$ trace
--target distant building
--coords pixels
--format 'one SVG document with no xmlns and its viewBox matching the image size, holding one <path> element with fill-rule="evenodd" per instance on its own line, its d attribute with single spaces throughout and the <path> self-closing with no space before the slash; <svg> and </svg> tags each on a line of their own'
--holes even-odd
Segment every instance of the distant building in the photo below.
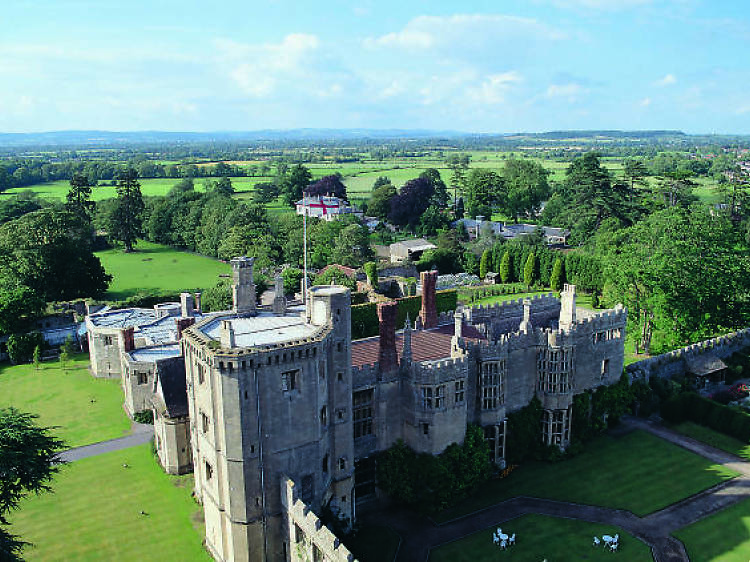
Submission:
<svg viewBox="0 0 750 562">
<path fill-rule="evenodd" d="M 391 244 L 389 245 L 390 262 L 395 263 L 408 260 L 413 261 L 419 260 L 423 252 L 429 250 L 436 249 L 437 246 L 422 238 L 405 240 Z"/>
<path fill-rule="evenodd" d="M 364 215 L 361 211 L 352 206 L 346 201 L 338 197 L 332 196 L 308 196 L 296 202 L 296 213 L 299 215 L 305 215 L 329 221 L 336 220 L 343 215 L 353 215 L 360 218 Z"/>
<path fill-rule="evenodd" d="M 562 245 L 566 244 L 567 238 L 570 234 L 569 230 L 555 227 L 541 226 L 525 223 L 509 223 L 468 219 L 460 219 L 456 223 L 462 223 L 465 227 L 471 239 L 475 238 L 480 234 L 483 229 L 489 228 L 495 236 L 501 236 L 507 240 L 512 240 L 527 235 L 532 234 L 540 227 L 548 245 Z"/>
</svg>

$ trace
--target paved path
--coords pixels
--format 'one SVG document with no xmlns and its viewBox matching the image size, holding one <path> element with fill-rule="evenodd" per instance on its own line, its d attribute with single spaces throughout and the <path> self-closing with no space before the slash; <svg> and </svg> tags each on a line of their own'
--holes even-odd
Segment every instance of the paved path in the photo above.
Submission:
<svg viewBox="0 0 750 562">
<path fill-rule="evenodd" d="M 649 545 L 656 562 L 680 562 L 689 560 L 683 544 L 670 534 L 675 531 L 750 497 L 750 464 L 737 457 L 657 424 L 634 418 L 625 418 L 625 429 L 642 429 L 740 473 L 737 478 L 720 484 L 645 517 L 638 517 L 628 511 L 535 498 L 517 497 L 438 526 L 427 518 L 400 508 L 375 508 L 360 510 L 360 518 L 364 523 L 381 524 L 386 521 L 403 539 L 396 560 L 400 562 L 412 561 L 421 562 L 427 560 L 430 549 L 459 539 L 478 531 L 527 514 L 539 514 L 587 521 L 619 527 Z"/>
<path fill-rule="evenodd" d="M 59 454 L 59 458 L 64 461 L 71 462 L 98 455 L 108 453 L 113 451 L 125 449 L 147 443 L 153 438 L 153 426 L 144 424 L 133 423 L 131 434 L 126 436 L 66 450 Z"/>
</svg>

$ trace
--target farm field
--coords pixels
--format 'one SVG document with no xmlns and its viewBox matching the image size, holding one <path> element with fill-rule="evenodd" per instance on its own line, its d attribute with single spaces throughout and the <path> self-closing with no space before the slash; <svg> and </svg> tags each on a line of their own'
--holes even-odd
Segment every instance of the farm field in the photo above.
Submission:
<svg viewBox="0 0 750 562">
<path fill-rule="evenodd" d="M 745 500 L 739 503 L 678 531 L 674 535 L 684 543 L 690 559 L 703 562 L 746 562 L 750 557 L 750 500 Z"/>
<path fill-rule="evenodd" d="M 430 550 L 429 562 L 491 562 L 507 560 L 553 560 L 557 562 L 586 560 L 597 561 L 608 561 L 613 558 L 624 561 L 642 562 L 652 559 L 650 548 L 644 543 L 616 527 L 582 521 L 531 514 L 508 521 L 501 524 L 504 533 L 517 533 L 517 542 L 513 547 L 503 550 L 492 543 L 492 534 L 497 526 L 477 532 L 457 541 L 440 546 Z M 600 546 L 596 548 L 592 547 L 592 536 L 619 534 L 619 547 L 617 553 L 613 553 Z"/>
<path fill-rule="evenodd" d="M 155 559 L 210 562 L 211 558 L 204 550 L 201 543 L 204 533 L 200 508 L 190 497 L 192 476 L 175 477 L 164 474 L 151 452 L 149 444 L 80 460 L 63 467 L 52 483 L 53 493 L 31 496 L 22 502 L 18 511 L 11 514 L 12 531 L 34 545 L 23 550 L 24 559 L 30 561 L 151 560 Z"/>
<path fill-rule="evenodd" d="M 123 436 L 129 432 L 131 424 L 122 407 L 123 396 L 119 380 L 93 378 L 88 369 L 88 354 L 78 354 L 63 371 L 59 362 L 42 362 L 39 371 L 32 365 L 0 365 L 0 407 L 12 406 L 22 411 L 39 415 L 38 424 L 45 426 L 57 426 L 56 435 L 65 441 L 67 447 L 75 447 Z"/>
<path fill-rule="evenodd" d="M 650 434 L 640 431 L 635 431 L 621 437 L 602 436 L 588 444 L 585 452 L 565 461 L 554 463 L 530 462 L 518 468 L 504 479 L 493 480 L 478 493 L 434 518 L 440 522 L 445 522 L 476 511 L 512 497 L 522 495 L 630 510 L 640 517 L 667 506 L 723 481 L 738 476 L 734 472 Z"/>
<path fill-rule="evenodd" d="M 105 297 L 109 300 L 121 300 L 139 293 L 164 294 L 175 294 L 184 291 L 200 290 L 212 287 L 218 282 L 220 274 L 230 274 L 230 268 L 228 264 L 207 257 L 176 250 L 169 247 L 140 240 L 136 246 L 136 252 L 126 253 L 119 248 L 96 252 L 107 272 L 114 278 Z"/>
<path fill-rule="evenodd" d="M 0 197 L 27 191 L 31 191 L 46 199 L 64 200 L 69 189 L 69 183 L 66 179 L 20 188 L 13 188 L 0 193 Z M 139 179 L 143 196 L 164 196 L 181 180 L 178 178 L 162 178 L 150 179 Z M 254 185 L 272 179 L 267 177 L 236 177 L 231 179 L 234 188 L 237 193 L 252 191 Z M 92 199 L 96 201 L 116 197 L 116 187 L 109 185 L 100 185 L 92 189 Z M 200 192 L 205 191 L 205 180 L 216 180 L 216 178 L 198 178 L 194 181 L 196 190 Z"/>
</svg>

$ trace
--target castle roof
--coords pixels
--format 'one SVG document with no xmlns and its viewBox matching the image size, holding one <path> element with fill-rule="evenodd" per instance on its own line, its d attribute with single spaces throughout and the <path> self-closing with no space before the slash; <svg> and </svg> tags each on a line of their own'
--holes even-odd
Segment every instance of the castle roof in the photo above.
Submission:
<svg viewBox="0 0 750 562">
<path fill-rule="evenodd" d="M 451 340 L 454 334 L 454 325 L 450 323 L 428 330 L 416 330 L 411 332 L 412 361 L 417 362 L 429 361 L 451 357 Z M 352 341 L 352 367 L 359 367 L 377 362 L 379 355 L 379 336 Z M 473 340 L 485 340 L 484 336 L 473 326 L 464 322 L 462 331 L 464 339 Z M 400 361 L 403 348 L 403 331 L 396 333 L 396 349 Z"/>
<path fill-rule="evenodd" d="M 307 323 L 304 317 L 300 315 L 301 308 L 290 308 L 284 316 L 280 316 L 265 310 L 259 310 L 257 315 L 252 317 L 218 316 L 204 324 L 200 325 L 196 328 L 206 336 L 216 341 L 221 341 L 221 320 L 230 320 L 234 332 L 236 347 L 252 347 L 290 342 L 314 336 L 320 329 L 320 327 Z"/>
<path fill-rule="evenodd" d="M 186 373 L 183 361 L 167 361 L 160 363 L 157 380 L 158 387 L 157 392 L 154 397 L 155 406 L 165 412 L 167 416 L 173 418 L 189 415 L 188 400 L 186 389 Z"/>
</svg>

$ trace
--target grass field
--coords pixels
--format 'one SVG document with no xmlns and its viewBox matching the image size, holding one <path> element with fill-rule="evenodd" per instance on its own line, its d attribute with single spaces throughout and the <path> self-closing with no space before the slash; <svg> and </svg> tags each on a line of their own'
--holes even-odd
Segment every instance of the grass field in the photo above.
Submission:
<svg viewBox="0 0 750 562">
<path fill-rule="evenodd" d="M 13 188 L 0 193 L 0 197 L 11 195 L 26 191 L 31 191 L 46 199 L 64 200 L 69 189 L 69 181 L 61 180 L 20 188 Z M 164 196 L 181 180 L 173 178 L 158 178 L 156 179 L 139 179 L 143 196 Z M 254 185 L 272 179 L 267 177 L 236 177 L 231 179 L 234 190 L 238 193 L 251 192 Z M 116 186 L 103 185 L 92 188 L 92 199 L 96 201 L 116 197 Z M 205 181 L 210 180 L 215 182 L 216 178 L 196 178 L 195 183 L 195 189 L 200 192 L 205 191 Z"/>
<path fill-rule="evenodd" d="M 80 460 L 63 467 L 52 485 L 54 493 L 31 497 L 22 502 L 19 510 L 11 514 L 11 531 L 35 545 L 24 550 L 24 559 L 31 561 L 169 560 L 191 562 L 212 560 L 201 545 L 203 532 L 199 507 L 190 496 L 192 476 L 174 477 L 164 474 L 150 451 L 150 444 Z"/>
<path fill-rule="evenodd" d="M 710 445 L 717 448 L 736 455 L 750 461 L 750 445 L 739 440 L 706 427 L 687 421 L 672 426 L 672 428 L 692 438 Z"/>
<path fill-rule="evenodd" d="M 79 353 L 68 365 L 66 370 L 62 369 L 59 362 L 44 362 L 38 371 L 32 365 L 0 366 L 0 407 L 13 406 L 19 410 L 40 415 L 37 423 L 47 426 L 60 426 L 54 433 L 66 442 L 69 448 L 123 436 L 130 430 L 131 424 L 122 407 L 123 395 L 118 380 L 96 379 L 88 372 L 88 355 Z"/>
<path fill-rule="evenodd" d="M 520 517 L 501 524 L 504 533 L 516 533 L 516 545 L 504 551 L 492 543 L 492 534 L 497 526 L 480 531 L 462 539 L 439 547 L 430 551 L 429 562 L 491 562 L 507 560 L 518 560 L 533 561 L 552 560 L 556 562 L 588 560 L 593 561 L 607 561 L 611 560 L 639 562 L 652 560 L 650 549 L 646 544 L 616 527 L 568 519 L 556 518 L 535 514 Z M 597 548 L 592 547 L 593 536 L 598 536 L 619 534 L 619 547 L 617 553 L 612 553 L 601 546 Z"/>
<path fill-rule="evenodd" d="M 705 562 L 747 562 L 750 558 L 750 500 L 745 500 L 737 504 L 685 528 L 673 534 L 684 543 L 691 560 Z"/>
<path fill-rule="evenodd" d="M 101 260 L 106 271 L 114 277 L 106 295 L 106 299 L 121 300 L 140 292 L 146 292 L 156 294 L 172 294 L 184 291 L 199 290 L 214 286 L 219 279 L 219 274 L 230 274 L 230 265 L 203 256 L 175 250 L 169 247 L 139 240 L 134 253 L 126 253 L 118 248 L 95 253 Z"/>
<path fill-rule="evenodd" d="M 648 433 L 636 431 L 618 438 L 603 436 L 588 444 L 586 451 L 570 459 L 556 463 L 530 462 L 518 468 L 505 479 L 493 480 L 478 493 L 453 508 L 438 515 L 435 520 L 444 522 L 476 511 L 512 497 L 521 495 L 631 510 L 635 515 L 643 516 L 737 475 L 736 473 Z"/>
</svg>

